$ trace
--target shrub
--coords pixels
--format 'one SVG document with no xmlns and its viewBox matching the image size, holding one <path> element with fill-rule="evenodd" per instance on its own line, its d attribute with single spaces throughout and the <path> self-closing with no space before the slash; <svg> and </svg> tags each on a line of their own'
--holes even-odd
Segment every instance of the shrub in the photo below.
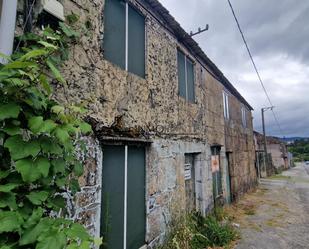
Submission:
<svg viewBox="0 0 309 249">
<path fill-rule="evenodd" d="M 224 212 L 221 210 L 216 210 L 214 213 L 206 217 L 203 216 L 199 213 L 193 213 L 186 216 L 173 223 L 171 230 L 167 239 L 165 243 L 160 249 L 203 249 L 209 247 L 213 247 L 217 246 L 221 247 L 228 246 L 230 243 L 238 238 L 238 234 L 235 230 L 231 225 L 229 221 L 224 219 Z M 215 216 L 216 212 L 219 217 L 219 219 Z M 221 222 L 218 220 L 222 218 Z"/>
</svg>

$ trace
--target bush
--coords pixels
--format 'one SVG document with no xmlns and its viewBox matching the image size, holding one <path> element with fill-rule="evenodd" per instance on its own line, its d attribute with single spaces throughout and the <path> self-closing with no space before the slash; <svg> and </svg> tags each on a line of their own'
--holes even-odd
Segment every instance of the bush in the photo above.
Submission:
<svg viewBox="0 0 309 249">
<path fill-rule="evenodd" d="M 238 234 L 236 230 L 232 227 L 229 221 L 224 219 L 224 214 L 222 210 L 215 210 L 214 214 L 212 214 L 206 217 L 203 216 L 199 213 L 193 213 L 188 215 L 182 219 L 177 222 L 173 224 L 171 231 L 165 243 L 160 249 L 203 249 L 209 247 L 214 247 L 218 246 L 221 247 L 228 246 L 230 243 L 238 238 Z"/>
</svg>

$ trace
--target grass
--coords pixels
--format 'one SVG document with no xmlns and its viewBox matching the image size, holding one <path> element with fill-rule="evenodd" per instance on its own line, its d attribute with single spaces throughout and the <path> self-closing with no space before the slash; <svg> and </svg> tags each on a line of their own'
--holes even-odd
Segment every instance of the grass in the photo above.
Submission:
<svg viewBox="0 0 309 249">
<path fill-rule="evenodd" d="M 239 234 L 231 224 L 229 219 L 226 216 L 223 209 L 216 209 L 213 214 L 206 217 L 203 216 L 199 213 L 193 213 L 188 215 L 174 224 L 166 241 L 160 249 L 194 249 L 217 248 L 228 248 L 233 242 L 239 238 Z"/>
</svg>

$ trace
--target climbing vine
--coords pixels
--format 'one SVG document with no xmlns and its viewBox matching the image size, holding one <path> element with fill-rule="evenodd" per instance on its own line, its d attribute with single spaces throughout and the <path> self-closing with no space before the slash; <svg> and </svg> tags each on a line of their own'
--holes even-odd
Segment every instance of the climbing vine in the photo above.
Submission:
<svg viewBox="0 0 309 249">
<path fill-rule="evenodd" d="M 80 136 L 91 132 L 91 126 L 82 120 L 86 112 L 83 107 L 70 105 L 63 106 L 52 98 L 53 85 L 58 84 L 65 86 L 66 82 L 58 69 L 62 62 L 68 58 L 68 49 L 71 43 L 75 43 L 79 35 L 64 23 L 60 23 L 60 27 L 58 31 L 47 28 L 39 34 L 27 34 L 23 36 L 20 48 L 10 58 L 3 55 L 8 63 L 0 66 L 0 249 L 7 249 L 16 248 L 57 249 L 66 248 L 70 249 L 79 248 L 88 248 L 94 243 L 99 243 L 89 235 L 83 226 L 67 219 L 65 194 L 69 193 L 73 195 L 79 190 L 78 178 L 83 172 L 83 165 L 78 161 L 75 148 L 81 145 Z"/>
</svg>

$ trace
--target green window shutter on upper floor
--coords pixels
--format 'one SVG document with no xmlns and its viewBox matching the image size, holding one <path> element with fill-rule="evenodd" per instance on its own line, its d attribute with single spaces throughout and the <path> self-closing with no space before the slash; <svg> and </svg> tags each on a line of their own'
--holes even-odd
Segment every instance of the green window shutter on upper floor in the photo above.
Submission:
<svg viewBox="0 0 309 249">
<path fill-rule="evenodd" d="M 194 67 L 193 63 L 190 59 L 186 58 L 187 76 L 187 100 L 194 103 L 195 101 L 194 84 Z"/>
<path fill-rule="evenodd" d="M 178 90 L 179 96 L 186 98 L 186 81 L 185 64 L 185 55 L 181 52 L 178 49 L 177 53 L 178 71 Z"/>
<path fill-rule="evenodd" d="M 194 65 L 192 61 L 183 53 L 179 50 L 177 50 L 177 54 L 178 74 L 178 90 L 179 96 L 184 97 L 187 101 L 195 103 L 195 95 L 194 74 Z"/>
<path fill-rule="evenodd" d="M 128 71 L 137 75 L 144 78 L 145 76 L 145 18 L 136 11 L 133 8 L 129 7 L 128 14 Z"/>
<path fill-rule="evenodd" d="M 106 0 L 104 14 L 104 42 L 103 46 L 104 50 L 104 58 L 117 65 L 123 69 L 140 76 L 144 78 L 145 76 L 145 18 L 127 3 L 117 0 Z M 128 43 L 128 48 L 126 52 L 126 40 Z M 126 10 L 126 6 L 128 6 L 128 17 Z M 126 24 L 126 19 L 129 22 Z M 128 28 L 126 31 L 126 25 Z"/>
<path fill-rule="evenodd" d="M 117 0 L 106 0 L 105 4 L 104 17 L 104 41 L 103 45 L 104 53 L 104 57 L 109 61 L 117 65 L 123 69 L 125 69 L 125 2 Z"/>
</svg>

